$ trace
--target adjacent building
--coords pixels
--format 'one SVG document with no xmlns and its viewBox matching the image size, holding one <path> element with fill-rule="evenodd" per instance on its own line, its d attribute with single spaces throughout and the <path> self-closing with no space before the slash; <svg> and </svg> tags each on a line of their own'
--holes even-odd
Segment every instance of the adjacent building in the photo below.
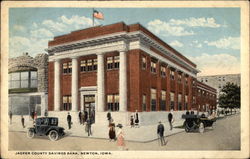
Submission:
<svg viewBox="0 0 250 159">
<path fill-rule="evenodd" d="M 18 57 L 12 58 L 9 59 L 9 63 L 8 67 L 9 77 L 8 79 L 9 83 L 9 110 L 15 115 L 29 115 L 32 111 L 36 111 L 38 115 L 44 114 L 45 109 L 47 109 L 47 103 L 48 81 L 48 76 L 47 78 L 48 70 L 48 54 L 38 54 L 35 58 L 31 57 L 28 53 L 23 53 L 23 55 Z"/>
<path fill-rule="evenodd" d="M 197 109 L 203 109 L 203 105 L 213 108 L 216 106 L 216 90 L 208 86 L 197 81 L 197 74 L 199 71 L 194 63 L 174 49 L 141 25 L 137 24 L 127 25 L 122 22 L 104 26 L 97 26 L 81 30 L 74 31 L 68 34 L 56 37 L 48 43 L 49 62 L 48 67 L 48 109 L 52 115 L 65 118 L 68 112 L 75 113 L 72 118 L 77 118 L 77 111 L 87 111 L 89 116 L 93 117 L 96 123 L 101 123 L 106 122 L 106 117 L 107 111 L 111 111 L 112 116 L 116 123 L 128 124 L 131 113 L 138 111 L 140 115 L 140 124 L 156 124 L 160 120 L 165 121 L 169 110 L 173 109 L 179 117 L 186 110 Z M 204 101 L 200 101 L 199 90 L 205 92 Z"/>
<path fill-rule="evenodd" d="M 228 82 L 231 83 L 233 83 L 239 86 L 240 86 L 241 81 L 240 83 L 241 77 L 240 79 L 240 74 L 226 74 L 222 75 L 217 75 L 205 76 L 201 76 L 197 77 L 198 81 L 199 81 L 216 89 L 217 91 L 217 98 L 219 97 L 221 90 Z"/>
</svg>

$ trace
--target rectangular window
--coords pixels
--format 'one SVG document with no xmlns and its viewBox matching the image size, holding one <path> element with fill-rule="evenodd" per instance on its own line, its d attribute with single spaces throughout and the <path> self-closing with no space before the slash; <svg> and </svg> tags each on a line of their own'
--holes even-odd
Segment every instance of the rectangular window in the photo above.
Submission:
<svg viewBox="0 0 250 159">
<path fill-rule="evenodd" d="M 170 109 L 173 110 L 174 110 L 174 92 L 170 92 Z"/>
<path fill-rule="evenodd" d="M 145 70 L 146 70 L 147 65 L 146 64 L 146 57 L 142 56 L 142 69 Z"/>
<path fill-rule="evenodd" d="M 161 93 L 161 103 L 160 110 L 166 110 L 166 91 L 162 90 Z"/>
<path fill-rule="evenodd" d="M 107 57 L 107 68 L 108 70 L 113 69 L 113 57 Z"/>
<path fill-rule="evenodd" d="M 165 66 L 161 66 L 161 75 L 162 77 L 166 77 L 166 67 Z"/>
<path fill-rule="evenodd" d="M 63 96 L 63 106 L 62 110 L 68 111 L 72 109 L 72 107 L 71 96 Z"/>
<path fill-rule="evenodd" d="M 185 77 L 185 84 L 188 85 L 188 77 Z"/>
<path fill-rule="evenodd" d="M 142 111 L 146 111 L 146 95 L 143 95 L 142 98 Z"/>
<path fill-rule="evenodd" d="M 151 62 L 151 71 L 152 73 L 156 73 L 156 62 L 152 61 Z"/>
<path fill-rule="evenodd" d="M 113 95 L 107 95 L 107 102 L 108 110 L 113 111 L 114 110 L 113 107 Z"/>
<path fill-rule="evenodd" d="M 178 94 L 178 110 L 182 110 L 182 95 L 180 94 Z"/>
<path fill-rule="evenodd" d="M 82 72 L 83 72 L 87 71 L 86 66 L 86 60 L 81 61 L 81 65 L 80 63 L 81 69 L 80 67 L 81 71 Z"/>
<path fill-rule="evenodd" d="M 156 111 L 156 89 L 151 89 L 151 111 Z"/>
<path fill-rule="evenodd" d="M 170 71 L 170 77 L 173 81 L 175 78 L 175 71 L 171 70 Z"/>
<path fill-rule="evenodd" d="M 182 75 L 180 74 L 178 74 L 178 82 L 181 83 L 182 79 Z"/>
<path fill-rule="evenodd" d="M 107 106 L 108 110 L 113 111 L 119 111 L 119 95 L 117 94 L 113 94 L 115 95 L 107 95 Z"/>
<path fill-rule="evenodd" d="M 87 60 L 87 71 L 92 71 L 92 60 Z"/>
<path fill-rule="evenodd" d="M 30 87 L 32 88 L 36 88 L 37 86 L 37 72 L 35 71 L 31 71 L 30 74 Z"/>
<path fill-rule="evenodd" d="M 114 56 L 114 68 L 119 68 L 119 56 Z"/>
<path fill-rule="evenodd" d="M 29 86 L 29 72 L 21 72 L 21 88 L 28 88 Z"/>
<path fill-rule="evenodd" d="M 97 70 L 97 59 L 94 59 L 93 62 L 93 70 Z"/>
<path fill-rule="evenodd" d="M 187 110 L 188 110 L 188 97 L 189 96 L 185 95 L 185 104 L 184 109 Z"/>
<path fill-rule="evenodd" d="M 68 73 L 68 63 L 63 63 L 63 73 L 66 74 Z"/>
<path fill-rule="evenodd" d="M 197 97 L 193 96 L 193 104 L 196 104 L 196 98 Z"/>
<path fill-rule="evenodd" d="M 63 74 L 70 74 L 72 71 L 72 62 L 67 62 L 63 63 Z"/>
</svg>

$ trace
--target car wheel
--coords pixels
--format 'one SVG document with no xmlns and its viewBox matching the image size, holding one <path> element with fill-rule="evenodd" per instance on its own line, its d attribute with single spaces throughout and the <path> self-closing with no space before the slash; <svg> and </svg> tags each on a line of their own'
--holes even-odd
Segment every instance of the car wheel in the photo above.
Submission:
<svg viewBox="0 0 250 159">
<path fill-rule="evenodd" d="M 27 137 L 29 138 L 33 138 L 35 134 L 34 131 L 29 129 L 27 132 Z"/>
<path fill-rule="evenodd" d="M 199 125 L 199 132 L 202 133 L 204 132 L 205 128 L 203 123 L 201 122 Z"/>
<path fill-rule="evenodd" d="M 48 135 L 50 140 L 52 141 L 56 141 L 57 140 L 59 136 L 57 131 L 56 130 L 52 130 L 48 133 L 50 134 Z"/>
</svg>

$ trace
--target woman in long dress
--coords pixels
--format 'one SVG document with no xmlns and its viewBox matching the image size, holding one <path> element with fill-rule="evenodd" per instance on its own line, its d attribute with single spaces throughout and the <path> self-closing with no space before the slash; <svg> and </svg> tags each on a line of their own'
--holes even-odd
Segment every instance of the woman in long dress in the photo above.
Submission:
<svg viewBox="0 0 250 159">
<path fill-rule="evenodd" d="M 122 125 L 120 124 L 118 124 L 117 127 L 118 127 L 117 136 L 117 145 L 119 149 L 119 150 L 123 150 L 125 146 L 124 135 L 124 133 L 122 129 Z"/>
<path fill-rule="evenodd" d="M 116 124 L 112 123 L 110 125 L 109 133 L 109 137 L 110 141 L 114 140 L 115 142 L 116 138 L 115 127 L 115 125 Z"/>
</svg>

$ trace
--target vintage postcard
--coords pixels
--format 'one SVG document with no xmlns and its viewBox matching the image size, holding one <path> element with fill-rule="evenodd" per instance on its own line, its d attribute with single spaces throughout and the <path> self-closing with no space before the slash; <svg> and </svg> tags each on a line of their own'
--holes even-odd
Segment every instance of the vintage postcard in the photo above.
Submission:
<svg viewBox="0 0 250 159">
<path fill-rule="evenodd" d="M 249 2 L 245 1 L 174 1 L 170 2 L 156 1 L 68 1 L 58 2 L 54 1 L 20 2 L 4 1 L 1 5 L 1 136 L 1 158 L 167 158 L 249 158 Z"/>
</svg>

